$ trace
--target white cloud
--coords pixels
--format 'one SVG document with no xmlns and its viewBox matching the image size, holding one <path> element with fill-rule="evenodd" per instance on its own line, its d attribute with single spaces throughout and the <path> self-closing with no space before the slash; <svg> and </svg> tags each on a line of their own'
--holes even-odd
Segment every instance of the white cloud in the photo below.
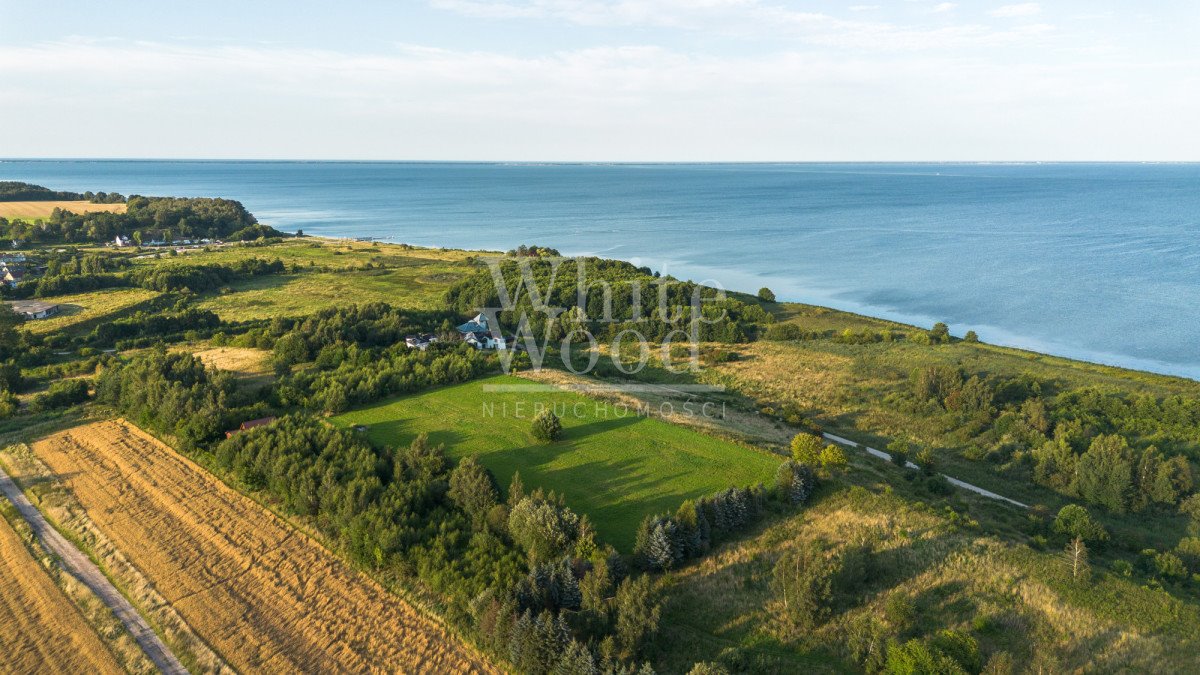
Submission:
<svg viewBox="0 0 1200 675">
<path fill-rule="evenodd" d="M 5 154 L 16 156 L 130 156 L 619 160 L 1000 159 L 1186 158 L 1200 156 L 1200 140 L 1187 126 L 1200 112 L 1196 61 L 1138 65 L 1090 60 L 1056 65 L 988 60 L 927 52 L 844 55 L 806 47 L 766 54 L 722 56 L 635 45 L 580 49 L 530 56 L 401 44 L 385 53 L 361 54 L 330 50 L 77 40 L 24 46 L 0 46 L 0 128 L 21 128 L 24 133 L 5 139 Z M 976 32 L 960 31 L 942 39 L 969 41 Z"/>
<path fill-rule="evenodd" d="M 1005 5 L 989 12 L 990 16 L 1001 18 L 1014 18 L 1034 16 L 1041 13 L 1042 7 L 1036 2 Z"/>
<path fill-rule="evenodd" d="M 649 26 L 700 31 L 753 38 L 776 37 L 824 47 L 879 51 L 910 51 L 992 46 L 1025 42 L 1047 33 L 1047 25 L 1012 29 L 965 23 L 950 25 L 908 25 L 878 21 L 839 18 L 826 13 L 799 11 L 784 5 L 760 0 L 431 0 L 431 6 L 473 17 L 493 19 L 501 18 L 550 19 L 586 26 Z M 929 9 L 941 13 L 956 8 L 956 3 L 944 2 Z M 867 10 L 877 6 L 859 5 L 849 9 Z"/>
<path fill-rule="evenodd" d="M 851 12 L 862 12 L 875 11 L 881 8 L 879 5 L 853 5 L 848 8 Z"/>
</svg>

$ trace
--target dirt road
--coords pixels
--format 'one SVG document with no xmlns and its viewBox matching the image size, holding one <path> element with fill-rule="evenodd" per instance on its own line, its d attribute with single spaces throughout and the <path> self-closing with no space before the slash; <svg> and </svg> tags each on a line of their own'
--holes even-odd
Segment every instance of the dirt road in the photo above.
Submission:
<svg viewBox="0 0 1200 675">
<path fill-rule="evenodd" d="M 179 662 L 127 600 L 112 585 L 95 564 L 53 528 L 30 502 L 4 471 L 0 468 L 0 490 L 14 505 L 33 530 L 45 548 L 59 558 L 64 569 L 84 584 L 111 609 L 158 668 L 169 675 L 186 674 L 186 670 Z"/>
</svg>

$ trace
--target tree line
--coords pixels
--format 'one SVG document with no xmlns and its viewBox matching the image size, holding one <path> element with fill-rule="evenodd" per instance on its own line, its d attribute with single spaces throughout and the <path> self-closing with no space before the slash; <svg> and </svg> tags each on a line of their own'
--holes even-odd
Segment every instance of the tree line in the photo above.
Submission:
<svg viewBox="0 0 1200 675">
<path fill-rule="evenodd" d="M 54 191 L 42 186 L 16 181 L 0 181 L 0 202 L 13 201 L 78 201 L 86 198 L 82 194 L 64 191 Z"/>
<path fill-rule="evenodd" d="M 284 235 L 273 228 L 260 224 L 238 201 L 215 198 L 188 198 L 131 196 L 127 199 L 125 213 L 98 212 L 79 214 L 56 208 L 49 217 L 35 222 L 0 219 L 0 237 L 38 244 L 63 243 L 98 243 L 114 241 L 117 236 L 131 237 L 139 244 L 155 240 L 170 242 L 185 239 L 221 239 L 235 241 L 250 241 L 265 237 L 280 237 Z"/>
<path fill-rule="evenodd" d="M 696 320 L 702 341 L 743 342 L 754 337 L 756 325 L 773 322 L 773 317 L 758 305 L 729 297 L 721 299 L 718 290 L 691 282 L 659 277 L 647 267 L 638 267 L 626 262 L 589 257 L 558 262 L 528 255 L 517 259 L 505 259 L 498 264 L 514 309 L 499 312 L 498 319 L 506 332 L 516 331 L 524 314 L 533 333 L 539 340 L 549 334 L 551 342 L 558 342 L 584 329 L 601 339 L 610 340 L 623 330 L 634 329 L 651 340 L 661 341 L 674 331 L 688 328 Z M 447 291 L 446 305 L 460 314 L 501 307 L 501 297 L 490 269 L 482 268 L 457 282 Z M 534 297 L 523 282 L 527 276 L 532 281 L 542 305 L 563 310 L 562 316 L 549 317 L 535 305 Z M 581 278 L 587 290 L 581 302 L 579 291 Z"/>
<path fill-rule="evenodd" d="M 22 282 L 14 289 L 2 290 L 3 296 L 15 298 L 40 298 L 80 293 L 109 288 L 138 287 L 164 293 L 183 291 L 198 293 L 218 289 L 236 281 L 288 272 L 285 265 L 279 258 L 269 261 L 255 257 L 228 263 L 204 263 L 198 264 L 172 263 L 129 269 L 127 263 L 114 262 L 113 258 L 92 254 L 86 256 L 69 258 L 65 261 L 51 260 L 45 275 L 38 279 Z"/>
<path fill-rule="evenodd" d="M 314 366 L 284 379 L 277 387 L 280 404 L 298 406 L 309 410 L 337 413 L 349 408 L 401 394 L 416 392 L 436 386 L 465 382 L 488 372 L 498 372 L 496 356 L 483 353 L 462 342 L 435 344 L 425 351 L 407 348 L 403 343 L 388 348 L 361 348 L 356 345 L 338 342 L 323 346 L 316 356 Z M 301 347 L 295 333 L 289 333 L 275 342 L 275 364 L 285 366 L 298 357 L 293 353 Z"/>
</svg>

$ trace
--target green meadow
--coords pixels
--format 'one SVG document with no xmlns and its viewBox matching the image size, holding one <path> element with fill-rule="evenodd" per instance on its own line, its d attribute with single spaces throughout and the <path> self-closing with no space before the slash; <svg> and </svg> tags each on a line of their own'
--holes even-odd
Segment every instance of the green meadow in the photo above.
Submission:
<svg viewBox="0 0 1200 675">
<path fill-rule="evenodd" d="M 564 495 L 571 508 L 589 516 L 601 538 L 627 553 L 632 549 L 636 528 L 645 515 L 674 511 L 682 501 L 734 486 L 770 481 L 782 458 L 617 408 L 597 399 L 568 391 L 510 392 L 486 391 L 488 385 L 527 385 L 531 382 L 510 376 L 496 376 L 392 400 L 335 417 L 331 421 L 340 427 L 367 426 L 366 434 L 373 443 L 391 446 L 408 445 L 419 433 L 428 433 L 433 443 L 444 444 L 452 458 L 474 455 L 493 472 L 503 489 L 518 470 L 528 491 L 538 486 Z M 563 420 L 564 434 L 559 441 L 545 445 L 536 441 L 530 431 L 531 418 L 538 406 L 555 406 Z"/>
<path fill-rule="evenodd" d="M 432 266 L 388 269 L 348 270 L 336 272 L 307 272 L 299 274 L 263 276 L 236 282 L 225 292 L 214 292 L 206 295 L 196 306 L 215 312 L 224 321 L 242 321 L 267 318 L 304 316 L 326 308 L 358 303 L 377 302 L 417 309 L 431 309 L 436 307 L 451 279 L 457 276 L 453 270 Z"/>
</svg>

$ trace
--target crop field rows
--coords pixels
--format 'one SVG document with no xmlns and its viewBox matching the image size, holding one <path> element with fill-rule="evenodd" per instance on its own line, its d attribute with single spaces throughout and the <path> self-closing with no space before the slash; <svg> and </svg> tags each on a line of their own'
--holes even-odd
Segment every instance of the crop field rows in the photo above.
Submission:
<svg viewBox="0 0 1200 675">
<path fill-rule="evenodd" d="M 123 203 L 102 204 L 85 201 L 14 201 L 12 202 L 0 202 L 0 217 L 12 220 L 29 220 L 49 217 L 56 208 L 78 214 L 98 212 L 124 213 L 127 205 Z"/>
<path fill-rule="evenodd" d="M 71 602 L 54 583 L 47 573 L 25 548 L 18 535 L 4 518 L 0 517 L 0 642 L 0 673 L 68 672 L 104 674 L 122 672 L 116 661 Z"/>
<path fill-rule="evenodd" d="M 372 581 L 353 570 L 303 534 L 143 432 L 123 422 L 110 421 L 80 426 L 34 443 L 33 450 L 76 497 L 96 525 L 154 585 L 189 625 L 233 667 L 241 672 L 485 672 L 488 668 L 468 649 L 436 624 Z"/>
</svg>

